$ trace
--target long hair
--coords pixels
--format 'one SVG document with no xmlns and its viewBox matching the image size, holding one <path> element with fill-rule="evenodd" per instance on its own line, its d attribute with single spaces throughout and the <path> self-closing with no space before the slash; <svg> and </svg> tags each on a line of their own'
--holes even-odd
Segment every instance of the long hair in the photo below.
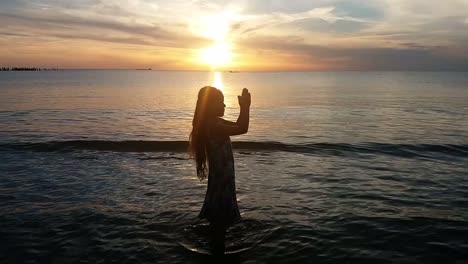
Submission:
<svg viewBox="0 0 468 264">
<path fill-rule="evenodd" d="M 210 86 L 206 86 L 201 88 L 198 94 L 198 98 L 192 123 L 192 131 L 189 138 L 189 152 L 196 162 L 196 166 L 197 176 L 200 181 L 207 178 L 207 157 L 206 148 L 208 136 L 207 131 L 208 122 L 215 102 L 222 96 L 222 91 Z"/>
</svg>

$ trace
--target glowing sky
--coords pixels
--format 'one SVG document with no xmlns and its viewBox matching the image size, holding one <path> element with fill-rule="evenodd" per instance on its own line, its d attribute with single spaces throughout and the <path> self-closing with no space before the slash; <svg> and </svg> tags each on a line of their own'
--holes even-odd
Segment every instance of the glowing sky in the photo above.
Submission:
<svg viewBox="0 0 468 264">
<path fill-rule="evenodd" d="M 0 66 L 29 66 L 71 68 L 141 68 L 191 70 L 208 70 L 214 59 L 219 69 L 240 70 L 468 70 L 468 0 L 449 0 L 439 1 L 417 0 L 371 0 L 367 1 L 347 0 L 233 0 L 173 0 L 169 1 L 151 0 L 115 0 L 111 1 L 95 0 L 0 0 Z"/>
</svg>

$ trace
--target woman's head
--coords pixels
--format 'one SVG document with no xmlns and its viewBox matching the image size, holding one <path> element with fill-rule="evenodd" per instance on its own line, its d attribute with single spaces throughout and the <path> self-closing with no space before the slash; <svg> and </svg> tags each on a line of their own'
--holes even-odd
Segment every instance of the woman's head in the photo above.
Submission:
<svg viewBox="0 0 468 264">
<path fill-rule="evenodd" d="M 196 107 L 192 124 L 193 127 L 190 136 L 190 141 L 189 152 L 195 159 L 197 167 L 197 177 L 201 180 L 207 177 L 206 159 L 207 127 L 209 121 L 216 117 L 220 117 L 224 115 L 225 104 L 224 103 L 224 97 L 221 91 L 211 86 L 205 86 L 199 90 Z"/>
<path fill-rule="evenodd" d="M 224 107 L 225 109 L 224 100 L 224 96 L 222 92 L 218 89 L 214 87 L 208 86 L 204 86 L 206 87 L 201 88 L 198 94 L 197 104 L 196 109 L 196 114 L 198 109 L 199 112 L 205 116 L 211 117 L 216 116 L 214 117 L 219 117 L 224 115 Z"/>
</svg>

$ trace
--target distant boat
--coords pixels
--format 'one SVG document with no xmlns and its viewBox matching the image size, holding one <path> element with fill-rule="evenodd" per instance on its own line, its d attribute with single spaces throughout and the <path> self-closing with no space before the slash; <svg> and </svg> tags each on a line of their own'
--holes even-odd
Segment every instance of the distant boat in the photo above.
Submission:
<svg viewBox="0 0 468 264">
<path fill-rule="evenodd" d="M 229 71 L 229 73 L 239 73 L 239 71 Z"/>
<path fill-rule="evenodd" d="M 146 69 L 135 69 L 138 70 L 147 70 L 151 71 L 152 69 L 153 68 L 148 68 Z"/>
</svg>

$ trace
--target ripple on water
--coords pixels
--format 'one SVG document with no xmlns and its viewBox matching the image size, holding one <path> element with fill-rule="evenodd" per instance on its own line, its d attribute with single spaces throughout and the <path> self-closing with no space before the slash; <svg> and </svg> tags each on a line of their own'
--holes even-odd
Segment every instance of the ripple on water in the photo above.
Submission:
<svg viewBox="0 0 468 264">
<path fill-rule="evenodd" d="M 250 250 L 263 243 L 268 241 L 280 227 L 267 222 L 249 218 L 242 218 L 239 222 L 229 228 L 226 233 L 225 242 L 226 250 L 227 254 L 234 254 Z M 178 243 L 193 252 L 204 254 L 211 254 L 209 245 L 210 237 L 210 230 L 209 223 L 203 220 L 198 220 L 184 228 L 182 237 Z"/>
<path fill-rule="evenodd" d="M 237 255 L 239 263 L 426 263 L 446 263 L 467 260 L 468 245 L 465 241 L 468 233 L 467 222 L 465 161 L 454 161 L 456 166 L 400 157 L 374 156 L 372 166 L 367 159 L 333 156 L 312 156 L 281 152 L 269 152 L 270 164 L 259 163 L 257 155 L 237 155 L 236 160 L 236 182 L 243 221 L 227 231 L 227 248 L 232 251 L 248 249 Z M 166 263 L 204 263 L 211 260 L 185 249 L 181 243 L 207 249 L 206 222 L 194 221 L 201 207 L 206 189 L 206 181 L 200 182 L 195 178 L 193 164 L 181 159 L 151 159 L 151 157 L 171 157 L 171 154 L 98 152 L 38 152 L 26 151 L 3 152 L 0 168 L 7 172 L 0 182 L 0 236 L 2 240 L 0 255 L 6 263 L 23 263 L 28 261 L 40 263 L 80 261 L 84 263 L 152 263 L 159 261 Z M 90 155 L 98 159 L 75 159 Z"/>
</svg>

